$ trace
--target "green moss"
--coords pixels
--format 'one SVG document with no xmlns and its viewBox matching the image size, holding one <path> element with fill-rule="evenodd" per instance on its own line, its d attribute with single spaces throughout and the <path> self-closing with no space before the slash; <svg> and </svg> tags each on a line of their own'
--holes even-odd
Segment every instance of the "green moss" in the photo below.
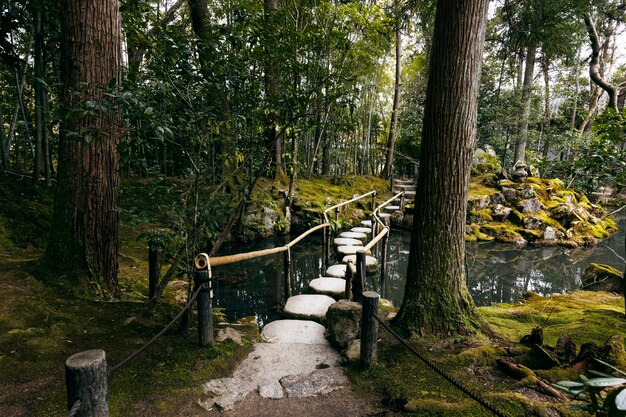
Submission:
<svg viewBox="0 0 626 417">
<path fill-rule="evenodd" d="M 480 231 L 488 235 L 493 237 L 499 241 L 507 243 L 518 243 L 523 240 L 522 236 L 518 232 L 519 228 L 508 222 L 501 223 L 489 223 L 481 226 Z"/>
<path fill-rule="evenodd" d="M 476 198 L 480 198 L 484 196 L 488 196 L 500 192 L 497 188 L 489 186 L 477 181 L 470 181 L 469 186 L 469 190 L 468 199 Z"/>
<path fill-rule="evenodd" d="M 485 366 L 494 363 L 496 359 L 506 355 L 506 350 L 501 347 L 499 347 L 488 345 L 482 345 L 484 346 L 472 347 L 464 350 L 457 356 L 460 362 L 459 365 L 467 366 L 472 365 Z"/>
</svg>

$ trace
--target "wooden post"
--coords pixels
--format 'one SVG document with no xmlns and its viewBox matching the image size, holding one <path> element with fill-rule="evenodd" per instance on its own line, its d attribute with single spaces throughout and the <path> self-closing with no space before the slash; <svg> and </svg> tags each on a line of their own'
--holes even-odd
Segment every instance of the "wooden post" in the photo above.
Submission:
<svg viewBox="0 0 626 417">
<path fill-rule="evenodd" d="M 337 232 L 338 225 L 339 219 L 339 209 L 337 206 L 334 211 L 335 211 L 335 229 L 334 231 L 336 236 Z"/>
<path fill-rule="evenodd" d="M 324 262 L 324 272 L 330 265 L 330 245 L 331 247 L 330 238 L 331 231 L 329 225 L 328 227 L 324 228 L 324 256 L 323 254 Z"/>
<path fill-rule="evenodd" d="M 374 238 L 378 233 L 378 224 L 375 216 L 373 212 L 371 216 L 371 220 L 372 238 Z"/>
<path fill-rule="evenodd" d="M 381 257 L 380 255 L 381 263 L 380 289 L 381 296 L 384 298 L 386 293 L 385 289 L 385 285 L 387 270 L 388 241 L 389 235 L 389 230 L 384 236 L 382 240 Z"/>
<path fill-rule="evenodd" d="M 378 315 L 378 309 L 379 295 L 375 292 L 367 291 L 362 294 L 362 308 L 361 331 L 360 361 L 363 366 L 369 367 L 376 363 L 377 359 L 378 322 L 376 320 L 373 316 L 373 314 Z"/>
<path fill-rule="evenodd" d="M 346 265 L 345 281 L 345 290 L 344 295 L 345 299 L 350 300 L 351 300 L 352 289 L 353 273 L 352 266 L 353 268 L 353 261 L 349 259 Z"/>
<path fill-rule="evenodd" d="M 405 207 L 406 202 L 405 197 L 405 190 L 403 190 L 402 193 L 400 200 L 400 210 L 403 211 Z"/>
<path fill-rule="evenodd" d="M 366 274 L 366 256 L 367 252 L 364 250 L 358 250 L 356 253 L 356 274 L 353 279 L 352 296 L 353 301 L 357 302 L 361 302 L 362 295 L 363 291 Z"/>
<path fill-rule="evenodd" d="M 195 283 L 195 289 L 202 287 L 197 297 L 198 330 L 199 338 L 199 345 L 203 347 L 214 344 L 213 329 L 212 294 L 210 269 L 206 270 L 196 270 L 194 279 Z"/>
<path fill-rule="evenodd" d="M 288 249 L 283 253 L 283 266 L 285 295 L 283 301 L 285 302 L 292 295 L 291 284 L 291 261 L 290 248 L 286 248 Z"/>
<path fill-rule="evenodd" d="M 76 400 L 80 400 L 81 404 L 77 416 L 82 417 L 109 417 L 107 398 L 108 393 L 106 355 L 104 351 L 100 349 L 95 349 L 74 354 L 67 359 L 65 365 L 68 411 L 72 408 Z"/>
<path fill-rule="evenodd" d="M 156 241 L 150 241 L 149 246 L 149 299 L 153 299 L 155 297 L 157 289 L 159 277 L 160 277 L 159 254 L 159 247 Z"/>
<path fill-rule="evenodd" d="M 374 193 L 372 194 L 371 203 L 371 210 L 373 213 L 376 207 L 376 193 Z"/>
</svg>

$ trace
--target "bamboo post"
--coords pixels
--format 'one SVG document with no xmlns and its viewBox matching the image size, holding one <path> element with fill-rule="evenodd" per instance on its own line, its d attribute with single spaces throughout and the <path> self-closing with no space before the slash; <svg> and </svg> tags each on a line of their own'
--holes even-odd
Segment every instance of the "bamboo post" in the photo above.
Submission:
<svg viewBox="0 0 626 417">
<path fill-rule="evenodd" d="M 330 235 L 331 233 L 330 226 L 329 226 L 324 229 L 324 257 L 323 255 L 324 261 L 324 270 L 330 266 Z"/>
<path fill-rule="evenodd" d="M 159 247 L 156 241 L 150 241 L 149 246 L 149 252 L 148 256 L 149 266 L 149 299 L 153 299 L 156 294 L 160 273 L 159 260 Z"/>
<path fill-rule="evenodd" d="M 381 263 L 380 288 L 380 292 L 382 297 L 384 298 L 386 293 L 385 289 L 385 285 L 387 270 L 388 243 L 389 233 L 386 233 L 382 240 L 381 257 L 380 255 Z"/>
<path fill-rule="evenodd" d="M 107 398 L 108 393 L 106 355 L 104 351 L 100 349 L 95 349 L 77 353 L 71 356 L 66 360 L 65 367 L 68 411 L 72 408 L 77 399 L 81 401 L 80 407 L 77 416 L 84 417 L 109 417 Z"/>
<path fill-rule="evenodd" d="M 291 258 L 290 249 L 289 246 L 283 254 L 283 267 L 284 283 L 285 293 L 284 291 L 285 296 L 283 301 L 285 302 L 292 295 L 291 284 Z"/>
<path fill-rule="evenodd" d="M 379 295 L 375 292 L 367 291 L 362 294 L 362 308 L 361 331 L 360 361 L 363 366 L 370 367 L 377 362 L 377 358 L 378 323 L 372 315 L 378 315 L 378 309 Z"/>
<path fill-rule="evenodd" d="M 211 275 L 210 266 L 206 269 L 202 270 L 196 270 L 194 280 L 196 289 L 201 288 L 200 292 L 197 297 L 198 329 L 199 341 L 199 345 L 203 347 L 213 344 L 213 316 L 211 298 L 212 300 Z"/>
<path fill-rule="evenodd" d="M 374 193 L 372 194 L 371 203 L 371 211 L 374 212 L 376 205 L 376 193 Z"/>
<path fill-rule="evenodd" d="M 366 274 L 366 256 L 367 252 L 364 250 L 358 250 L 356 253 L 356 274 L 353 278 L 352 297 L 353 301 L 357 302 L 361 302 L 362 295 L 364 287 L 364 283 Z"/>
<path fill-rule="evenodd" d="M 372 235 L 373 237 L 377 235 L 378 233 L 378 224 L 376 220 L 375 213 L 372 213 L 370 219 L 371 219 L 371 223 Z"/>
<path fill-rule="evenodd" d="M 337 206 L 334 210 L 335 214 L 335 221 L 334 230 L 336 236 L 338 226 L 339 218 L 339 209 Z"/>
</svg>

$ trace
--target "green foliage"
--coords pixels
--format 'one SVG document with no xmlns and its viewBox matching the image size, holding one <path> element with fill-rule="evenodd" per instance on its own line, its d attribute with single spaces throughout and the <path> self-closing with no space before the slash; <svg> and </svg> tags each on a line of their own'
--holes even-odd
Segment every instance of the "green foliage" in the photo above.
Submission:
<svg viewBox="0 0 626 417">
<path fill-rule="evenodd" d="M 610 416 L 615 417 L 626 416 L 626 372 L 598 359 L 594 359 L 599 363 L 614 373 L 620 375 L 620 377 L 605 373 L 592 370 L 589 372 L 594 376 L 590 378 L 584 375 L 579 375 L 582 382 L 563 380 L 551 385 L 556 388 L 561 390 L 567 393 L 577 400 L 582 400 L 585 404 L 574 406 L 578 409 L 594 413 L 597 416 Z"/>
</svg>

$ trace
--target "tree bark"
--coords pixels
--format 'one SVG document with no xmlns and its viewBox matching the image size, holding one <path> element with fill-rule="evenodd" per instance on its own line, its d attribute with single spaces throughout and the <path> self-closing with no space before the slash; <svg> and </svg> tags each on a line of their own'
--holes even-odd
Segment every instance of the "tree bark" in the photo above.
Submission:
<svg viewBox="0 0 626 417">
<path fill-rule="evenodd" d="M 399 0 L 395 1 L 396 20 L 395 24 L 396 46 L 396 60 L 395 73 L 394 96 L 391 120 L 387 146 L 387 151 L 385 165 L 382 171 L 381 178 L 388 179 L 391 177 L 394 157 L 395 144 L 397 133 L 399 107 L 401 91 L 402 54 L 401 45 L 401 13 Z"/>
<path fill-rule="evenodd" d="M 531 99 L 532 88 L 534 77 L 534 70 L 537 48 L 535 44 L 527 46 L 524 76 L 522 90 L 522 113 L 518 133 L 515 144 L 514 160 L 514 164 L 519 161 L 525 162 L 525 155 L 528 133 L 528 127 L 530 115 Z"/>
<path fill-rule="evenodd" d="M 595 25 L 589 15 L 585 15 L 584 18 L 588 33 L 592 50 L 592 53 L 589 65 L 589 74 L 592 81 L 605 91 L 606 91 L 609 97 L 608 108 L 612 108 L 617 112 L 619 112 L 618 100 L 619 94 L 619 87 L 611 84 L 604 79 L 601 73 L 600 54 L 601 49 Z"/>
<path fill-rule="evenodd" d="M 422 335 L 431 334 L 442 337 L 487 330 L 487 326 L 478 313 L 467 288 L 464 267 L 465 214 L 469 176 L 476 136 L 477 107 L 488 0 L 462 0 L 453 2 L 438 2 L 425 108 L 421 158 L 418 179 L 416 205 L 404 299 L 397 320 L 399 326 Z"/>
<path fill-rule="evenodd" d="M 116 148 L 120 141 L 121 133 L 118 115 L 113 109 L 87 116 L 82 110 L 88 109 L 102 97 L 103 93 L 120 80 L 121 46 L 121 21 L 118 0 L 61 0 L 62 43 L 61 56 L 61 77 L 65 118 L 62 122 L 59 149 L 58 187 L 55 201 L 53 226 L 43 265 L 49 269 L 61 273 L 100 294 L 117 292 L 119 216 L 119 159 Z"/>
<path fill-rule="evenodd" d="M 43 96 L 45 92 L 44 78 L 43 55 L 44 44 L 42 22 L 42 9 L 43 5 L 41 0 L 34 1 L 33 16 L 34 38 L 34 74 L 33 87 L 35 94 L 35 151 L 33 160 L 32 181 L 33 186 L 37 184 L 44 167 L 44 161 L 42 147 L 45 128 L 44 124 L 43 105 L 44 101 Z"/>
<path fill-rule="evenodd" d="M 544 78 L 544 119 L 543 128 L 540 134 L 539 144 L 541 141 L 541 136 L 544 136 L 543 143 L 542 156 L 544 160 L 547 158 L 550 150 L 550 134 L 551 116 L 552 116 L 550 107 L 551 93 L 550 95 L 549 65 L 548 58 L 544 55 L 542 62 L 542 70 Z"/>
</svg>

